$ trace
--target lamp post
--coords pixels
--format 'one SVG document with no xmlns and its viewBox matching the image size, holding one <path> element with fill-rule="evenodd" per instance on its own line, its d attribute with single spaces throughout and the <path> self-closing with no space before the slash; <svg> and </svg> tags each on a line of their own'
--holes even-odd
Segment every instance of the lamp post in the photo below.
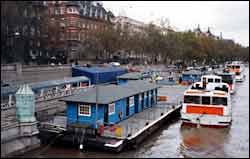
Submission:
<svg viewBox="0 0 250 159">
<path fill-rule="evenodd" d="M 19 36 L 20 38 L 20 34 L 17 30 L 14 34 L 14 45 L 13 43 L 14 47 L 13 48 L 14 52 L 13 50 L 15 62 L 19 62 L 19 61 L 22 62 L 22 59 L 21 58 L 23 57 L 22 52 L 21 53 L 17 53 L 17 51 L 23 51 L 18 47 L 20 45 L 18 41 Z M 16 59 L 17 61 L 15 61 Z"/>
</svg>

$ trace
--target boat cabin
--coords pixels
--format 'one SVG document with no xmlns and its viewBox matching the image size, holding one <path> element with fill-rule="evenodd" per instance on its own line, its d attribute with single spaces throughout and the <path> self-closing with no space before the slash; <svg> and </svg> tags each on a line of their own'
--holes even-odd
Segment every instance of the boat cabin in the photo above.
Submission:
<svg viewBox="0 0 250 159">
<path fill-rule="evenodd" d="M 222 82 L 227 83 L 229 85 L 231 93 L 234 93 L 235 89 L 234 91 L 235 87 L 235 74 L 231 72 L 224 71 L 222 72 L 216 72 L 216 75 L 220 76 L 222 78 Z"/>
<path fill-rule="evenodd" d="M 201 79 L 202 74 L 203 76 L 203 72 L 196 70 L 189 70 L 191 71 L 186 71 L 182 73 L 182 78 L 181 76 L 182 84 L 189 84 L 200 81 Z"/>
<path fill-rule="evenodd" d="M 93 128 L 98 128 L 98 125 L 111 125 L 119 122 L 127 118 L 136 113 L 138 113 L 149 107 L 154 106 L 157 102 L 157 90 L 159 86 L 150 82 L 141 80 L 135 81 L 130 81 L 121 85 L 112 85 L 114 84 L 106 85 L 101 85 L 96 87 L 88 88 L 86 92 L 82 92 L 78 94 L 63 98 L 62 101 L 65 101 L 67 105 L 67 122 L 69 126 L 77 124 L 83 125 L 87 125 Z"/>
</svg>

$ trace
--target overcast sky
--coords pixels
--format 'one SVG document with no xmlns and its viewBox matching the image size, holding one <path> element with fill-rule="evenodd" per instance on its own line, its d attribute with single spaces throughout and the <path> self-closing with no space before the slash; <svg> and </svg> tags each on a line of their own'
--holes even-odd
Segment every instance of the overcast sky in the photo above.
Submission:
<svg viewBox="0 0 250 159">
<path fill-rule="evenodd" d="M 196 28 L 199 23 L 202 31 L 207 31 L 209 26 L 212 33 L 219 36 L 221 31 L 224 38 L 228 39 L 232 39 L 236 42 L 244 46 L 249 46 L 249 1 L 223 1 L 219 2 L 199 1 L 189 1 L 191 2 L 183 1 L 103 1 L 103 4 L 106 9 L 112 11 L 116 16 L 121 15 L 129 17 L 143 22 L 148 23 L 152 21 L 156 21 L 163 17 L 169 19 L 170 25 L 175 27 L 180 31 Z"/>
</svg>

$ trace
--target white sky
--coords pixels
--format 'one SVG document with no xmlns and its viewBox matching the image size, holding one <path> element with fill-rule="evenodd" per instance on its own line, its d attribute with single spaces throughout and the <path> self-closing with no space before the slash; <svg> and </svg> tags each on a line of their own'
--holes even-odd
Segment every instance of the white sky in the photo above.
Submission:
<svg viewBox="0 0 250 159">
<path fill-rule="evenodd" d="M 192 31 L 199 23 L 202 31 L 207 31 L 207 28 L 210 27 L 211 32 L 219 37 L 221 31 L 224 39 L 232 39 L 236 42 L 244 46 L 249 46 L 249 1 L 217 1 L 213 2 L 209 1 L 147 1 L 103 1 L 104 8 L 113 12 L 115 16 L 121 15 L 129 17 L 143 22 L 148 23 L 152 21 L 156 21 L 163 17 L 169 19 L 170 25 L 176 27 L 180 31 L 191 29 Z"/>
</svg>

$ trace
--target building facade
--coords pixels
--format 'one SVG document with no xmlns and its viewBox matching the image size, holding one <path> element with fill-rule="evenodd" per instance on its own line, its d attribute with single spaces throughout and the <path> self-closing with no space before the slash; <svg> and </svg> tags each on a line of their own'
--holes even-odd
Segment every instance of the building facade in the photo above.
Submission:
<svg viewBox="0 0 250 159">
<path fill-rule="evenodd" d="M 114 15 L 110 12 L 106 11 L 100 2 L 90 1 L 48 1 L 49 15 L 49 29 L 51 33 L 49 37 L 49 47 L 52 54 L 57 55 L 66 55 L 68 60 L 73 59 L 79 59 L 85 53 L 84 46 L 92 32 L 95 32 L 101 29 L 105 29 L 108 25 L 112 25 L 111 19 Z"/>
<path fill-rule="evenodd" d="M 144 23 L 131 18 L 123 16 L 119 16 L 115 17 L 113 22 L 115 23 L 115 29 L 127 30 L 128 31 L 132 34 L 134 32 L 143 32 L 143 30 L 146 26 L 146 24 Z"/>
<path fill-rule="evenodd" d="M 44 22 L 46 21 L 47 13 L 47 6 L 46 2 L 40 1 L 1 1 L 1 27 L 2 59 L 1 57 L 3 63 L 9 63 L 16 62 L 27 63 L 31 61 L 41 62 L 43 61 L 36 61 L 48 53 L 46 49 L 47 41 L 47 31 L 44 27 Z"/>
</svg>

